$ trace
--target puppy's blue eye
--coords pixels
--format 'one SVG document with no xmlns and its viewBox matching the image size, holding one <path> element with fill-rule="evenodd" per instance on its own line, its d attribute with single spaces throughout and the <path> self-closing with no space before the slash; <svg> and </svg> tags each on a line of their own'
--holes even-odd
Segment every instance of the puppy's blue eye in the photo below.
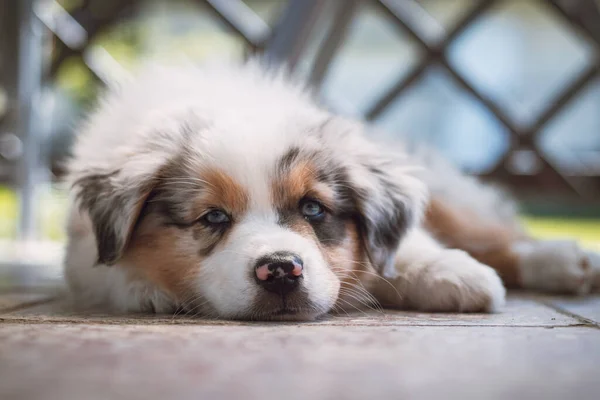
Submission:
<svg viewBox="0 0 600 400">
<path fill-rule="evenodd" d="M 213 210 L 204 215 L 204 220 L 207 222 L 211 224 L 222 224 L 230 222 L 230 218 L 229 217 L 224 211 L 220 210 Z"/>
<path fill-rule="evenodd" d="M 313 220 L 318 219 L 324 216 L 324 208 L 317 201 L 309 200 L 302 203 L 301 207 L 301 211 L 303 215 L 306 219 Z"/>
</svg>

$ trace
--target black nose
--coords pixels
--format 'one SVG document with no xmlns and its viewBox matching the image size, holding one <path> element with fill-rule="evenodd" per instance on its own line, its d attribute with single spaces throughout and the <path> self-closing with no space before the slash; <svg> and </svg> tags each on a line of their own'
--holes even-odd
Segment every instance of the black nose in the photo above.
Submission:
<svg viewBox="0 0 600 400">
<path fill-rule="evenodd" d="M 300 257 L 292 253 L 284 252 L 276 252 L 260 258 L 255 265 L 256 281 L 268 291 L 284 296 L 297 288 L 303 272 L 303 263 Z"/>
</svg>

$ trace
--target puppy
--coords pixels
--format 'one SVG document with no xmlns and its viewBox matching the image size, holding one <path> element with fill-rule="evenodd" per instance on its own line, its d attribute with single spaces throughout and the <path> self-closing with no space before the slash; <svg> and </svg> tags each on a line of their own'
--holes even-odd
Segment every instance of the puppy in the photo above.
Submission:
<svg viewBox="0 0 600 400">
<path fill-rule="evenodd" d="M 545 243 L 528 238 L 517 225 L 516 214 L 505 197 L 458 172 L 430 150 L 409 152 L 400 145 L 377 145 L 360 122 L 337 117 L 317 106 L 305 88 L 254 60 L 241 66 L 153 68 L 109 94 L 81 128 L 69 170 L 72 192 L 65 271 L 75 304 L 120 312 L 184 313 L 216 318 L 310 320 L 332 311 L 348 311 L 371 305 L 429 311 L 470 312 L 498 310 L 504 304 L 506 286 L 583 294 L 600 286 L 600 258 L 569 242 Z"/>
</svg>

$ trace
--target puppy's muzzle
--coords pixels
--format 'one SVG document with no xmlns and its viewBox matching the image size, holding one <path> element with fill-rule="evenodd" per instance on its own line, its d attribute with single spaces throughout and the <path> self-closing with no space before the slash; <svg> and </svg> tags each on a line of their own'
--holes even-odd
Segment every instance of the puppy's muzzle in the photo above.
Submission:
<svg viewBox="0 0 600 400">
<path fill-rule="evenodd" d="M 284 252 L 277 252 L 260 258 L 255 265 L 256 281 L 267 291 L 284 296 L 292 292 L 298 288 L 303 272 L 303 263 L 300 257 L 292 253 Z"/>
</svg>

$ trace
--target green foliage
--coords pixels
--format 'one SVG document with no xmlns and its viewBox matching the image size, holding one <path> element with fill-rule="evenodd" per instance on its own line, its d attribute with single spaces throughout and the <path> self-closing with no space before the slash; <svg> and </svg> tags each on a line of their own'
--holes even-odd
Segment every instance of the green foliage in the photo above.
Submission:
<svg viewBox="0 0 600 400">
<path fill-rule="evenodd" d="M 39 190 L 38 213 L 38 225 L 40 229 L 40 239 L 56 241 L 65 241 L 65 234 L 64 230 L 68 205 L 68 198 L 65 191 L 55 187 L 44 188 L 40 186 Z M 0 239 L 14 239 L 17 233 L 18 215 L 18 195 L 14 190 L 0 185 Z"/>
</svg>

